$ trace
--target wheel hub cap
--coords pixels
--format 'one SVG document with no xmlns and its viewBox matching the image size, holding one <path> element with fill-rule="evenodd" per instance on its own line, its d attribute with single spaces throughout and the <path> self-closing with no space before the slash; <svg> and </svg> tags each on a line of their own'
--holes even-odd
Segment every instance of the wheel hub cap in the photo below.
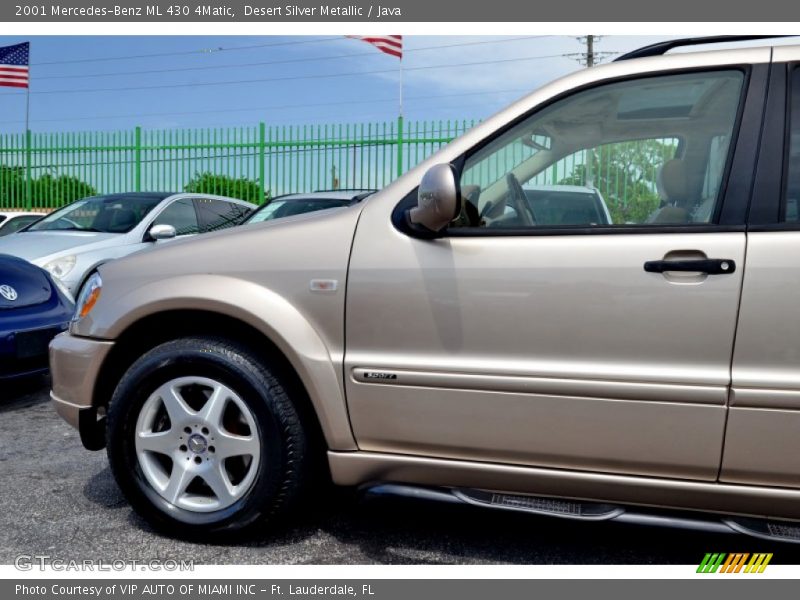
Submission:
<svg viewBox="0 0 800 600">
<path fill-rule="evenodd" d="M 208 442 L 205 437 L 199 434 L 194 434 L 189 437 L 188 441 L 188 445 L 189 449 L 194 453 L 199 454 L 205 453 L 208 447 Z"/>
<path fill-rule="evenodd" d="M 135 443 L 138 462 L 147 484 L 168 503 L 193 512 L 211 512 L 228 507 L 244 496 L 252 486 L 258 471 L 261 452 L 261 444 L 255 418 L 248 406 L 236 392 L 220 382 L 205 377 L 181 377 L 167 382 L 154 391 L 144 403 L 137 419 Z"/>
</svg>

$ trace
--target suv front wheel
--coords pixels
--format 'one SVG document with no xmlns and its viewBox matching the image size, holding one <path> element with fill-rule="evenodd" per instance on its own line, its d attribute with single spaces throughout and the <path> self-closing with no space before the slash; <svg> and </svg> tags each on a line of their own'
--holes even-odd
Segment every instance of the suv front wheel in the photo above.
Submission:
<svg viewBox="0 0 800 600">
<path fill-rule="evenodd" d="M 138 359 L 123 376 L 110 401 L 107 424 L 107 450 L 114 478 L 136 511 L 153 525 L 171 533 L 191 537 L 235 534 L 247 527 L 249 534 L 272 522 L 275 516 L 286 510 L 301 490 L 309 459 L 308 440 L 300 417 L 279 378 L 248 349 L 217 338 L 186 338 L 161 344 Z"/>
</svg>

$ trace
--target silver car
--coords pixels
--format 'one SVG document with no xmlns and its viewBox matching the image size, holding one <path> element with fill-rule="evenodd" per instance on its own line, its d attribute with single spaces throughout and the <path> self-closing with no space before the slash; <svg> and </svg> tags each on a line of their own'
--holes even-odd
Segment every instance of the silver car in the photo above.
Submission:
<svg viewBox="0 0 800 600">
<path fill-rule="evenodd" d="M 241 224 L 255 209 L 255 205 L 236 199 L 217 196 L 186 193 L 138 192 L 116 194 L 84 198 L 52 213 L 22 230 L 16 235 L 0 239 L 0 253 L 21 257 L 43 268 L 63 283 L 76 298 L 84 282 L 101 265 L 111 260 L 131 254 L 164 240 L 218 230 Z"/>
</svg>

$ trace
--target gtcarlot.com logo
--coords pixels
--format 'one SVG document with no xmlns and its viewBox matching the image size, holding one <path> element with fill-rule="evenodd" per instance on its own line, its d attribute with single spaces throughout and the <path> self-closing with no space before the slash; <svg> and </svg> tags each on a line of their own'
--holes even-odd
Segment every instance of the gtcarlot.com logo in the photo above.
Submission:
<svg viewBox="0 0 800 600">
<path fill-rule="evenodd" d="M 742 573 L 747 573 L 752 574 L 759 573 L 763 573 L 773 557 L 773 553 L 733 553 L 729 554 L 723 553 L 707 553 L 695 572 L 700 573 L 717 573 L 721 574 Z"/>
<path fill-rule="evenodd" d="M 155 559 L 139 560 L 124 560 L 120 559 L 112 560 L 65 560 L 54 558 L 48 555 L 37 555 L 23 554 L 16 557 L 14 561 L 15 568 L 20 571 L 44 570 L 61 571 L 74 571 L 78 572 L 89 571 L 124 571 L 128 570 L 141 571 L 194 571 L 194 560 Z"/>
</svg>

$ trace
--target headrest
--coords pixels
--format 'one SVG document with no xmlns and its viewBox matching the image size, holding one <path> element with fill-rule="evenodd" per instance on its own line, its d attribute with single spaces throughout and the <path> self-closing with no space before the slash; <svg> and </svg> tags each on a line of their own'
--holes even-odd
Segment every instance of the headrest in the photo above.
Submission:
<svg viewBox="0 0 800 600">
<path fill-rule="evenodd" d="M 682 201 L 687 195 L 687 169 L 684 161 L 679 159 L 672 159 L 664 163 L 660 170 L 658 175 L 659 191 L 667 202 L 673 203 Z"/>
<path fill-rule="evenodd" d="M 130 209 L 126 209 L 118 209 L 113 212 L 111 216 L 111 223 L 109 229 L 113 231 L 124 231 L 133 227 L 136 222 L 136 215 L 134 211 Z"/>
</svg>

